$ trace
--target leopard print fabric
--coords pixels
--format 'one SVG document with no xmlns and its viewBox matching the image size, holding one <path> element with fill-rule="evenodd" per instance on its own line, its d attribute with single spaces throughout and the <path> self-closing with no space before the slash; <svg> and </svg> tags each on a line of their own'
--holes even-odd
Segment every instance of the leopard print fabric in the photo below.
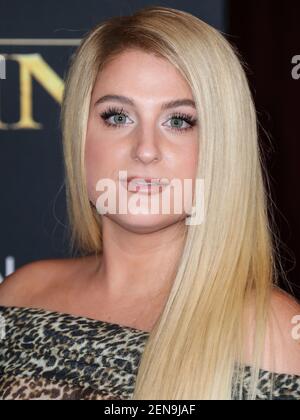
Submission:
<svg viewBox="0 0 300 420">
<path fill-rule="evenodd" d="M 128 399 L 132 397 L 140 359 L 149 334 L 150 333 L 126 326 L 40 309 L 9 307 L 0 306 L 0 372 L 0 400 L 27 400 L 47 399 L 54 400 L 95 400 Z M 261 370 L 257 399 L 284 399 L 300 400 L 300 376 L 274 373 L 271 381 L 272 372 Z M 251 368 L 246 366 L 243 393 L 245 398 Z M 272 398 L 270 398 L 271 383 L 274 388 Z M 233 399 L 237 399 L 233 394 Z"/>
</svg>

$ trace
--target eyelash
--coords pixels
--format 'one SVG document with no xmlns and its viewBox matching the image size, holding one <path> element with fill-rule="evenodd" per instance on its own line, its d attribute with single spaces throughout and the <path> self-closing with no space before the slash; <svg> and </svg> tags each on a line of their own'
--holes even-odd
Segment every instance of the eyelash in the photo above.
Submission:
<svg viewBox="0 0 300 420">
<path fill-rule="evenodd" d="M 129 116 L 123 108 L 110 107 L 105 111 L 100 114 L 100 115 L 106 125 L 113 128 L 120 128 L 125 124 L 113 124 L 108 122 L 108 119 L 112 116 L 119 115 L 123 115 L 127 118 Z M 185 132 L 193 128 L 196 124 L 197 120 L 190 115 L 191 114 L 181 113 L 177 113 L 170 116 L 169 115 L 169 119 L 175 118 L 176 119 L 181 119 L 190 125 L 191 126 L 183 128 L 169 127 L 173 130 L 180 132 Z"/>
</svg>

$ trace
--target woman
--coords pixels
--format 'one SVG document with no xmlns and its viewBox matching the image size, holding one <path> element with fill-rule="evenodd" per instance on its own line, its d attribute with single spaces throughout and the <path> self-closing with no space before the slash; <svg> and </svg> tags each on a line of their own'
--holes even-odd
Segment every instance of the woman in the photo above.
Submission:
<svg viewBox="0 0 300 420">
<path fill-rule="evenodd" d="M 23 266 L 5 280 L 0 289 L 1 314 L 6 324 L 6 337 L 1 343 L 0 398 L 114 399 L 300 399 L 300 343 L 297 323 L 300 307 L 295 298 L 278 289 L 279 259 L 274 224 L 268 218 L 268 206 L 258 142 L 256 114 L 244 70 L 233 48 L 219 32 L 189 13 L 164 7 L 147 7 L 130 16 L 113 18 L 100 24 L 87 35 L 73 58 L 66 82 L 62 111 L 62 122 L 68 210 L 71 230 L 71 251 L 80 252 L 80 256 L 68 259 L 38 261 Z M 160 183 L 162 179 L 192 180 L 192 189 L 187 195 L 188 204 L 203 204 L 204 219 L 195 224 L 191 207 L 184 207 L 181 212 L 138 213 L 104 210 L 103 196 L 111 200 L 113 189 L 106 197 L 99 183 L 103 178 L 113 181 L 118 205 L 125 190 L 130 199 L 140 198 L 141 209 L 149 210 L 149 203 L 141 199 L 162 197 L 170 185 Z M 197 180 L 204 180 L 204 199 L 198 195 Z M 171 204 L 183 204 L 171 190 Z M 128 183 L 119 175 L 125 170 L 132 181 Z M 149 185 L 148 178 L 161 180 Z"/>
</svg>

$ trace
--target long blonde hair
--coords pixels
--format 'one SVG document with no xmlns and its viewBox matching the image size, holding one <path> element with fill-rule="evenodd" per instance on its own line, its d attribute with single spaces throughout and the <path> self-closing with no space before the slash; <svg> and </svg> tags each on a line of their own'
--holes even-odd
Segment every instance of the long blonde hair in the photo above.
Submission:
<svg viewBox="0 0 300 420">
<path fill-rule="evenodd" d="M 263 176 L 264 166 L 258 140 L 256 113 L 241 58 L 221 32 L 189 13 L 170 8 L 154 6 L 141 9 L 130 16 L 114 17 L 98 25 L 87 34 L 72 59 L 66 80 L 61 117 L 66 177 L 67 206 L 70 224 L 70 250 L 79 250 L 82 254 L 101 253 L 102 247 L 101 218 L 89 201 L 86 185 L 84 158 L 85 139 L 91 94 L 97 75 L 108 61 L 127 48 L 138 48 L 169 60 L 181 73 L 191 87 L 199 116 L 199 161 L 197 177 L 205 179 L 204 204 L 205 219 L 202 224 L 188 226 L 184 249 L 174 272 L 174 281 L 165 306 L 147 341 L 138 370 L 133 399 L 233 399 L 255 399 L 257 388 L 259 370 L 263 349 L 271 287 L 277 282 L 275 227 L 268 216 L 268 195 Z M 246 334 L 243 314 L 250 300 L 254 306 L 256 323 L 250 392 L 243 396 L 243 353 Z"/>
</svg>

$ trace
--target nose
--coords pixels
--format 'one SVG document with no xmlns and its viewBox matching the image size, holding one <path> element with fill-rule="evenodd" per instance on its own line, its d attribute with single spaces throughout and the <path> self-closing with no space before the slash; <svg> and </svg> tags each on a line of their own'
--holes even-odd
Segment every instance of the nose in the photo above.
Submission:
<svg viewBox="0 0 300 420">
<path fill-rule="evenodd" d="M 142 163 L 147 164 L 152 162 L 156 162 L 161 160 L 161 151 L 159 145 L 158 146 L 159 137 L 153 128 L 149 128 L 149 126 L 146 128 L 141 128 L 134 134 L 136 137 L 131 150 L 131 155 L 132 159 L 141 161 Z"/>
</svg>

